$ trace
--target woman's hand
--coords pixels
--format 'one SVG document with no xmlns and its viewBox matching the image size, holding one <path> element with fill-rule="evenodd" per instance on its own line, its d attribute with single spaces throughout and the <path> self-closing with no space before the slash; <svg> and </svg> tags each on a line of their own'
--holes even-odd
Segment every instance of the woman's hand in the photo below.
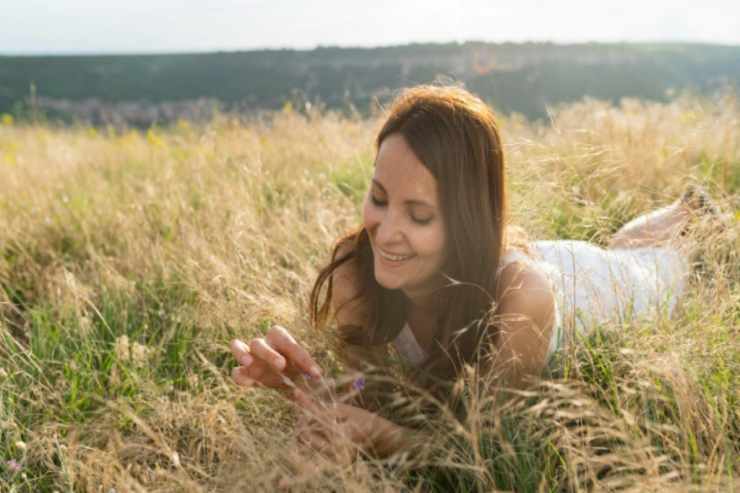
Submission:
<svg viewBox="0 0 740 493">
<path fill-rule="evenodd" d="M 229 346 L 234 357 L 242 366 L 237 367 L 232 370 L 232 379 L 238 385 L 249 388 L 258 383 L 268 388 L 277 389 L 285 389 L 289 386 L 285 381 L 286 377 L 292 380 L 297 380 L 301 374 L 318 378 L 321 374 L 321 370 L 306 349 L 299 345 L 285 328 L 273 325 L 265 337 L 251 340 L 248 345 L 240 340 L 233 340 Z"/>
<path fill-rule="evenodd" d="M 283 479 L 280 483 L 280 489 L 288 489 L 301 483 L 307 479 L 320 474 L 332 467 L 315 462 L 315 457 L 303 457 L 296 446 L 301 443 L 334 463 L 347 466 L 356 460 L 361 449 L 379 458 L 386 457 L 400 451 L 418 452 L 428 444 L 431 437 L 427 433 L 409 430 L 361 408 L 341 403 L 322 404 L 312 399 L 304 392 L 298 389 L 294 389 L 296 408 L 296 424 L 297 432 L 293 439 L 291 449 L 300 474 L 296 477 Z"/>
<path fill-rule="evenodd" d="M 380 452 L 376 448 L 388 439 L 403 432 L 402 428 L 368 411 L 354 406 L 341 403 L 320 404 L 309 397 L 305 392 L 295 389 L 297 440 L 336 463 L 346 465 L 353 462 L 361 449 L 374 453 Z"/>
</svg>

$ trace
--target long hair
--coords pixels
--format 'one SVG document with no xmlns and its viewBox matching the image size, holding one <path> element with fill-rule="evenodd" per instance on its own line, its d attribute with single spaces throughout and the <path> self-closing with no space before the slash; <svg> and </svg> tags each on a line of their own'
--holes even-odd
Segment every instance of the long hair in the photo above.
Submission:
<svg viewBox="0 0 740 493">
<path fill-rule="evenodd" d="M 507 205 L 504 155 L 498 127 L 492 110 L 477 97 L 457 86 L 419 86 L 402 92 L 394 101 L 389 115 L 376 140 L 376 151 L 389 135 L 400 134 L 414 154 L 437 180 L 440 206 L 445 223 L 447 255 L 441 273 L 449 279 L 449 284 L 434 293 L 434 306 L 438 307 L 433 344 L 429 358 L 421 366 L 419 376 L 423 382 L 433 375 L 444 380 L 455 377 L 464 364 L 475 364 L 499 333 L 493 318 L 498 285 L 498 267 L 507 243 Z M 375 281 L 372 249 L 367 231 L 361 226 L 338 238 L 334 246 L 330 263 L 321 270 L 312 291 L 310 301 L 310 317 L 316 328 L 326 323 L 331 308 L 332 274 L 336 268 L 355 258 L 360 289 L 358 296 L 370 303 L 372 316 L 361 326 L 338 327 L 339 338 L 345 343 L 369 348 L 391 342 L 399 333 L 406 320 L 406 301 L 402 291 L 385 289 Z M 348 255 L 336 258 L 340 247 L 348 242 L 354 247 Z M 321 293 L 325 284 L 327 289 L 322 302 Z"/>
</svg>

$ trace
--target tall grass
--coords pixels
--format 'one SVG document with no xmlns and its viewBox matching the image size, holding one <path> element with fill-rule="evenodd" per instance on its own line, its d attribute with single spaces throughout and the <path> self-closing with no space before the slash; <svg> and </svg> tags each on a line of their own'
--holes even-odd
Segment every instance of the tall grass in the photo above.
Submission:
<svg viewBox="0 0 740 493">
<path fill-rule="evenodd" d="M 270 391 L 243 392 L 230 382 L 229 339 L 260 336 L 273 321 L 294 331 L 328 369 L 338 366 L 327 334 L 315 334 L 307 324 L 307 296 L 333 239 L 360 221 L 359 211 L 374 159 L 373 140 L 381 122 L 326 113 L 290 111 L 237 120 L 217 115 L 209 122 L 122 133 L 6 122 L 0 126 L 0 475 L 6 491 L 150 491 L 273 490 L 283 476 L 295 478 L 295 490 L 408 491 L 552 491 L 619 490 L 724 491 L 732 488 L 740 471 L 740 302 L 737 223 L 731 220 L 727 232 L 701 243 L 702 263 L 675 316 L 629 323 L 570 345 L 555 376 L 534 384 L 531 390 L 499 403 L 482 397 L 472 376 L 460 385 L 469 409 L 464 415 L 444 413 L 432 424 L 437 432 L 427 454 L 360 461 L 350 467 L 336 467 L 312 456 L 297 457 L 288 450 L 293 426 L 291 404 Z M 675 199 L 688 181 L 705 183 L 726 212 L 737 210 L 740 194 L 740 108 L 733 92 L 709 99 L 686 95 L 666 105 L 627 100 L 616 106 L 592 100 L 553 109 L 551 122 L 530 123 L 516 116 L 500 119 L 506 143 L 513 219 L 536 239 L 577 238 L 602 244 L 625 221 Z"/>
</svg>

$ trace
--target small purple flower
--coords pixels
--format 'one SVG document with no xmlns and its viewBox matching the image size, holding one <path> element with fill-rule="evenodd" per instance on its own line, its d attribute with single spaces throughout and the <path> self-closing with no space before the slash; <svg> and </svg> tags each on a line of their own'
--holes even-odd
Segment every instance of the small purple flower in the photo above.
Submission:
<svg viewBox="0 0 740 493">
<path fill-rule="evenodd" d="M 7 464 L 10 469 L 16 470 L 20 470 L 21 467 L 20 466 L 15 460 L 10 460 L 6 462 L 8 463 Z"/>
<path fill-rule="evenodd" d="M 305 371 L 301 371 L 302 375 L 308 380 L 312 380 L 315 378 L 312 375 Z"/>
<path fill-rule="evenodd" d="M 355 390 L 364 390 L 366 382 L 364 378 L 358 377 L 353 380 L 352 384 L 352 388 Z"/>
</svg>

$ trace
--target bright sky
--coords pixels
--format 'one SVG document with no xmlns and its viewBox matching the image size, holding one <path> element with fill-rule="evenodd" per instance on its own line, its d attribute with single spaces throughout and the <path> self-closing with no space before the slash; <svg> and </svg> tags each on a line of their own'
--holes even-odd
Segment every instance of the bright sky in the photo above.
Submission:
<svg viewBox="0 0 740 493">
<path fill-rule="evenodd" d="M 107 0 L 0 0 L 0 54 L 136 53 L 209 51 L 268 48 L 312 48 L 318 45 L 365 46 L 404 44 L 412 42 L 489 41 L 552 41 L 558 43 L 594 41 L 602 42 L 681 41 L 740 45 L 740 2 L 732 0 L 626 0 L 613 1 L 595 0 L 307 0 L 132 0 L 114 2 Z"/>
</svg>

